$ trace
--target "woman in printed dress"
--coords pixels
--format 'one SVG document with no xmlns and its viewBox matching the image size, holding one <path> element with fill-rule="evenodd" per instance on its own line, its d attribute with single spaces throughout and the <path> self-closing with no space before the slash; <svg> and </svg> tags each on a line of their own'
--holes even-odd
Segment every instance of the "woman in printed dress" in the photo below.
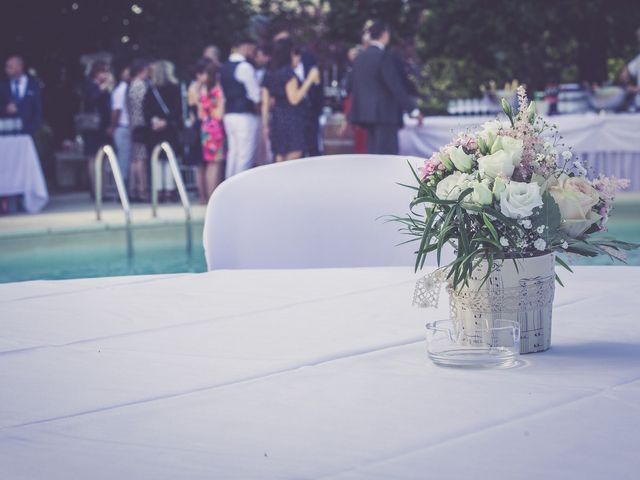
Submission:
<svg viewBox="0 0 640 480">
<path fill-rule="evenodd" d="M 130 127 L 132 131 L 132 150 L 129 170 L 129 194 L 132 202 L 149 201 L 148 184 L 149 180 L 148 173 L 148 154 L 147 145 L 149 129 L 144 117 L 144 100 L 148 87 L 148 80 L 151 72 L 149 64 L 146 60 L 138 59 L 133 62 L 131 68 L 131 75 L 132 79 L 127 94 L 128 110 L 130 118 Z"/>
<path fill-rule="evenodd" d="M 224 170 L 224 163 L 226 158 L 225 143 L 225 136 L 222 119 L 224 114 L 224 100 L 221 87 L 218 80 L 218 65 L 212 62 L 208 65 L 206 72 L 206 81 L 201 91 L 199 116 L 201 121 L 202 152 L 203 160 L 198 176 L 200 196 L 200 202 L 205 205 L 217 186 L 221 183 Z"/>
</svg>

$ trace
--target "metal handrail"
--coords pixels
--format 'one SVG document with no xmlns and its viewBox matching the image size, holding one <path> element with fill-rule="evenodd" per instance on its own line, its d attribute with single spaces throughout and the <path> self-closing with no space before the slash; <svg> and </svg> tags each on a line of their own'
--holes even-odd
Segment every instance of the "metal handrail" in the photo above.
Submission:
<svg viewBox="0 0 640 480">
<path fill-rule="evenodd" d="M 102 164 L 105 155 L 109 162 L 115 180 L 116 186 L 121 204 L 124 211 L 126 224 L 128 227 L 131 223 L 131 214 L 129 201 L 116 155 L 113 149 L 110 145 L 105 145 L 99 149 L 95 159 L 95 194 L 96 216 L 98 221 L 101 221 L 102 199 Z"/>
<path fill-rule="evenodd" d="M 159 157 L 161 152 L 164 151 L 168 161 L 172 175 L 176 184 L 181 201 L 184 208 L 187 222 L 191 221 L 191 208 L 190 203 L 184 183 L 182 178 L 174 151 L 168 142 L 162 142 L 153 149 L 151 156 L 151 192 L 152 216 L 157 218 L 158 198 L 157 191 L 155 187 L 156 183 L 156 179 L 159 173 Z"/>
</svg>

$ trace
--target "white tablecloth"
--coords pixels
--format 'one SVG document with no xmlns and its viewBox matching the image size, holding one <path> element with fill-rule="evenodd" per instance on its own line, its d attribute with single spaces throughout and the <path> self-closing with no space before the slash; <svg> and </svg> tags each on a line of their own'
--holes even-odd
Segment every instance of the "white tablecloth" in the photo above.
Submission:
<svg viewBox="0 0 640 480">
<path fill-rule="evenodd" d="M 629 190 L 640 191 L 640 114 L 611 114 L 607 115 L 585 114 L 583 115 L 561 115 L 548 118 L 549 122 L 557 124 L 560 133 L 563 137 L 562 142 L 567 146 L 571 146 L 592 168 L 595 173 L 602 173 L 632 180 Z M 452 140 L 453 136 L 459 132 L 474 128 L 495 117 L 426 117 L 422 126 L 408 126 L 400 131 L 400 154 L 427 157 Z"/>
<path fill-rule="evenodd" d="M 37 213 L 45 206 L 48 200 L 48 193 L 38 155 L 31 136 L 26 135 L 0 136 L 0 196 L 23 195 L 25 210 L 30 213 Z"/>
<path fill-rule="evenodd" d="M 638 445 L 640 441 L 640 325 L 638 321 L 640 276 L 639 267 L 575 267 L 575 274 L 562 273 L 566 287 L 556 289 L 552 347 L 548 352 L 523 356 L 524 366 L 506 370 L 462 370 L 437 367 L 425 357 L 424 322 L 447 316 L 445 301 L 437 311 L 410 308 L 414 276 L 404 268 L 274 271 L 221 271 L 193 274 L 0 284 L 0 462 L 3 479 L 127 478 L 144 479 L 241 479 L 300 478 L 357 479 L 541 478 L 638 479 Z"/>
</svg>

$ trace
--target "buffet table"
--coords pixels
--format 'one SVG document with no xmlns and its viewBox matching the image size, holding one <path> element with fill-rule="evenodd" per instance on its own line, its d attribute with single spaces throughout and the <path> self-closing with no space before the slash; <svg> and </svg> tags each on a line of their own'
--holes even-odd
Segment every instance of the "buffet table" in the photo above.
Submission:
<svg viewBox="0 0 640 480">
<path fill-rule="evenodd" d="M 631 183 L 629 190 L 640 191 L 640 114 L 576 114 L 549 117 L 548 121 L 557 125 L 560 133 L 563 137 L 562 142 L 568 146 L 572 146 L 574 151 L 597 173 L 630 179 Z M 450 116 L 452 117 L 426 117 L 421 126 L 408 124 L 400 133 L 400 154 L 428 157 L 434 152 L 451 141 L 456 132 L 474 129 L 483 123 L 496 117 Z"/>
<path fill-rule="evenodd" d="M 0 462 L 3 478 L 267 479 L 276 478 L 382 479 L 465 478 L 633 479 L 638 473 L 637 445 L 640 441 L 640 329 L 638 320 L 640 267 L 576 267 L 574 275 L 562 274 L 566 287 L 557 289 L 551 351 L 522 357 L 522 366 L 506 370 L 461 370 L 436 367 L 425 357 L 424 322 L 447 316 L 444 297 L 438 310 L 418 310 L 409 306 L 415 277 L 407 268 L 380 268 L 274 271 L 216 271 L 207 273 L 0 284 Z"/>
<path fill-rule="evenodd" d="M 37 152 L 32 139 L 30 135 L 14 135 L 6 136 L 2 135 L 0 139 L 0 197 L 5 196 L 22 195 L 24 208 L 29 213 L 37 213 L 48 203 L 48 192 Z"/>
</svg>

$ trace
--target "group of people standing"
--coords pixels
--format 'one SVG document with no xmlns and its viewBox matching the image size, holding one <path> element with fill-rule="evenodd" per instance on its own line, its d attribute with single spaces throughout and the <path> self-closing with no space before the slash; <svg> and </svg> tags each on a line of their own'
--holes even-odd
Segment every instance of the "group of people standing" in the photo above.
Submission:
<svg viewBox="0 0 640 480">
<path fill-rule="evenodd" d="M 256 165 L 319 154 L 319 120 L 323 100 L 319 73 L 313 55 L 296 47 L 288 33 L 284 30 L 274 36 L 270 45 L 260 47 L 250 38 L 239 38 L 234 42 L 227 60 L 221 63 L 219 51 L 215 46 L 208 46 L 192 69 L 192 79 L 183 100 L 172 62 L 137 60 L 119 70 L 119 82 L 115 87 L 109 64 L 98 60 L 92 65 L 86 86 L 80 120 L 90 114 L 98 117 L 99 121 L 84 120 L 87 125 L 76 125 L 82 133 L 85 153 L 91 160 L 102 145 L 113 142 L 132 201 L 147 201 L 149 194 L 148 162 L 151 151 L 157 143 L 168 142 L 184 163 L 197 166 L 196 180 L 200 202 L 204 204 L 221 181 Z M 176 197 L 171 176 L 163 172 L 161 184 L 152 186 L 160 190 L 160 200 Z"/>
<path fill-rule="evenodd" d="M 208 47 L 194 69 L 194 80 L 189 89 L 189 125 L 198 125 L 202 133 L 202 169 L 198 180 L 206 193 L 204 201 L 222 179 L 231 177 L 258 164 L 287 160 L 319 154 L 319 118 L 322 107 L 322 93 L 320 87 L 320 75 L 313 56 L 296 48 L 287 31 L 274 35 L 272 45 L 259 46 L 250 38 L 242 37 L 234 41 L 227 62 L 218 62 L 218 50 L 214 47 Z"/>
<path fill-rule="evenodd" d="M 319 126 L 324 100 L 320 71 L 312 53 L 297 46 L 287 30 L 276 31 L 267 44 L 258 45 L 252 38 L 241 37 L 233 41 L 227 61 L 222 61 L 217 46 L 207 46 L 191 70 L 192 79 L 187 88 L 183 88 L 176 77 L 174 65 L 166 60 L 151 61 L 138 59 L 116 70 L 117 82 L 109 62 L 98 59 L 91 65 L 83 89 L 81 110 L 75 118 L 75 126 L 82 139 L 84 153 L 89 160 L 90 186 L 94 185 L 94 157 L 103 144 L 112 144 L 115 148 L 121 172 L 132 201 L 148 201 L 151 188 L 157 190 L 161 201 L 178 200 L 175 185 L 165 162 L 161 162 L 161 174 L 153 186 L 149 174 L 150 155 L 157 144 L 168 142 L 182 163 L 196 167 L 196 181 L 200 202 L 205 204 L 220 181 L 257 165 L 319 155 L 321 150 Z M 366 25 L 362 49 L 353 56 L 353 65 L 349 75 L 349 123 L 360 128 L 360 137 L 367 137 L 367 152 L 372 153 L 398 153 L 398 133 L 404 111 L 417 115 L 416 104 L 407 87 L 408 80 L 399 60 L 387 47 L 390 37 L 387 25 L 378 21 Z M 25 75 L 23 58 L 14 56 L 7 60 L 5 67 L 8 80 L 0 84 L 0 106 L 2 114 L 21 117 L 24 132 L 35 132 L 42 122 L 42 106 L 38 82 Z"/>
<path fill-rule="evenodd" d="M 165 60 L 152 62 L 138 58 L 129 65 L 122 66 L 118 71 L 119 81 L 115 88 L 110 64 L 100 60 L 93 63 L 84 90 L 82 112 L 76 118 L 76 126 L 82 136 L 84 152 L 89 158 L 89 174 L 93 180 L 93 158 L 101 146 L 112 142 L 115 148 L 122 176 L 132 201 L 146 201 L 149 197 L 149 156 L 155 145 L 167 141 L 178 155 L 181 151 L 178 136 L 182 123 L 181 92 L 172 63 Z M 161 177 L 158 184 L 151 186 L 159 190 L 161 200 L 168 200 L 175 192 L 172 179 L 163 164 Z"/>
</svg>

